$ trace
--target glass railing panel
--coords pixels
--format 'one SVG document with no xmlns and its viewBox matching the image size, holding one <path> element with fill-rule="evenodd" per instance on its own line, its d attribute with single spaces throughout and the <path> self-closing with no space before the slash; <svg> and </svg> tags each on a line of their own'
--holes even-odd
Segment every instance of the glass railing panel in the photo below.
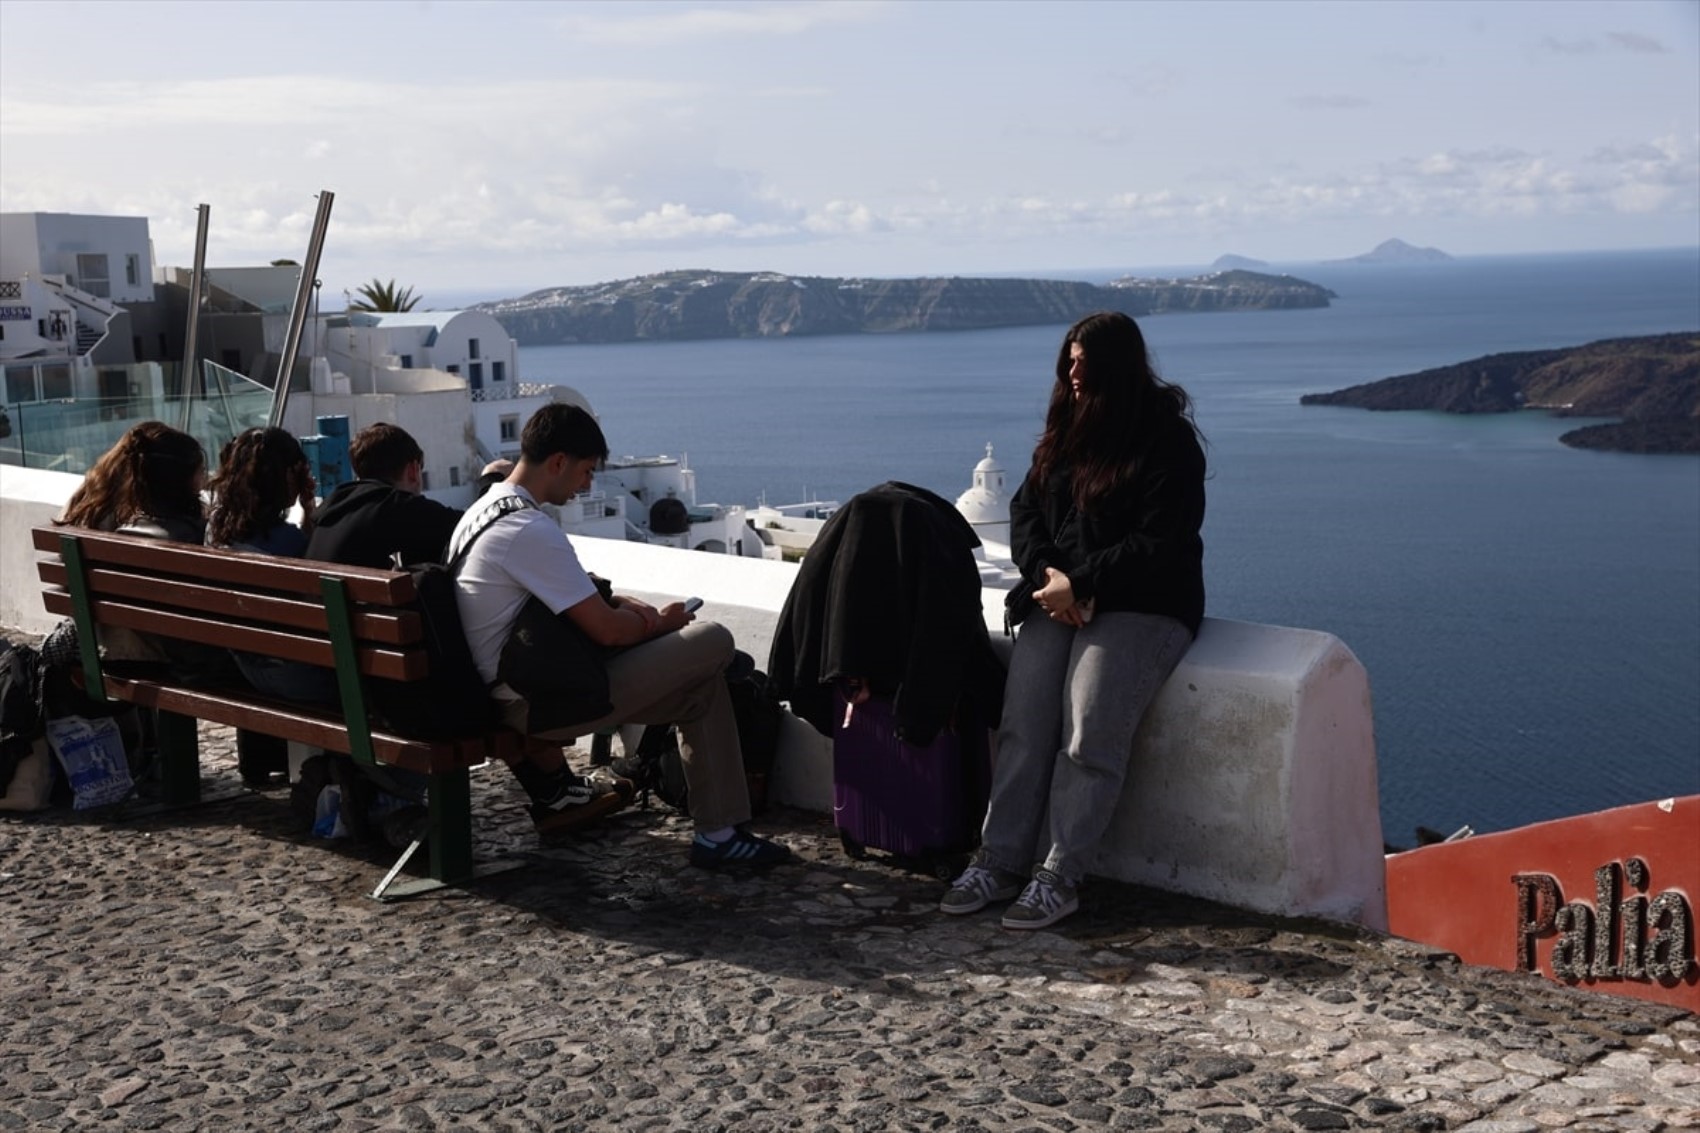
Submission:
<svg viewBox="0 0 1700 1133">
<path fill-rule="evenodd" d="M 9 422 L 10 434 L 0 438 L 0 463 L 82 474 L 133 425 L 153 419 L 190 432 L 203 446 L 210 466 L 215 465 L 220 451 L 233 436 L 247 428 L 267 424 L 273 391 L 225 367 L 206 361 L 203 372 L 205 387 L 189 400 L 187 419 L 173 368 L 147 364 L 130 365 L 123 386 L 133 392 L 125 396 L 86 398 L 43 400 L 39 394 L 60 387 L 48 364 L 5 366 L 5 403 L 0 405 Z"/>
</svg>

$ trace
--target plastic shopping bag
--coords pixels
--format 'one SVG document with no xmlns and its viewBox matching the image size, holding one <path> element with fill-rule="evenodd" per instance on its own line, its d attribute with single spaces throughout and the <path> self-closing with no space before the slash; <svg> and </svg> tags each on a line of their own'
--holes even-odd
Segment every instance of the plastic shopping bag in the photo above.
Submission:
<svg viewBox="0 0 1700 1133">
<path fill-rule="evenodd" d="M 73 809 L 82 810 L 115 804 L 127 798 L 134 788 L 119 724 L 111 717 L 92 719 L 76 716 L 69 716 L 46 721 L 47 738 L 64 771 L 73 791 Z"/>
</svg>

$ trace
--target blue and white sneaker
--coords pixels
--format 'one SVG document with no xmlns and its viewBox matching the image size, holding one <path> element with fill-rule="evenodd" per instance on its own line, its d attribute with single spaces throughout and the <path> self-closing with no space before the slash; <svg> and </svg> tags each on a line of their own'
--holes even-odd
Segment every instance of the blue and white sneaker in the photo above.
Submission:
<svg viewBox="0 0 1700 1133">
<path fill-rule="evenodd" d="M 756 836 L 741 828 L 737 828 L 732 836 L 723 842 L 715 842 L 699 832 L 694 836 L 690 852 L 690 863 L 694 866 L 713 869 L 725 866 L 766 867 L 790 861 L 794 857 L 788 848 L 778 843 Z"/>
<path fill-rule="evenodd" d="M 1051 870 L 1040 868 L 1018 898 L 1003 915 L 1001 922 L 1003 928 L 1017 930 L 1034 930 L 1048 927 L 1078 910 L 1079 904 L 1076 889 Z"/>
</svg>

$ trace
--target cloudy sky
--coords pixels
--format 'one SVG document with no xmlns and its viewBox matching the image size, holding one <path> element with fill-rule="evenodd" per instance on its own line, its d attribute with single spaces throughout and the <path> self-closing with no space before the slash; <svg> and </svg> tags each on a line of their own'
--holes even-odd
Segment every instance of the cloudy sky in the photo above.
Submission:
<svg viewBox="0 0 1700 1133">
<path fill-rule="evenodd" d="M 1228 251 L 1280 263 L 1354 255 L 1391 236 L 1465 255 L 1700 244 L 1700 5 L 1693 0 L 1289 3 L 948 2 L 680 3 L 227 2 L 191 3 L 0 0 L 0 208 L 148 216 L 160 262 L 190 263 L 197 203 L 213 206 L 209 263 L 231 266 L 304 256 L 318 190 L 336 194 L 321 276 L 329 293 L 373 277 L 395 277 L 433 296 L 484 297 L 684 267 L 875 275 L 1080 272 L 1205 263 Z"/>
</svg>

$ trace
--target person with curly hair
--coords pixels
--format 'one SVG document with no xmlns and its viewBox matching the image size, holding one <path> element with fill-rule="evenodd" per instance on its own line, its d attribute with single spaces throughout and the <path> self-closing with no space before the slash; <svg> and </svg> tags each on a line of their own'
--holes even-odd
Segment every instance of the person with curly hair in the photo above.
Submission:
<svg viewBox="0 0 1700 1133">
<path fill-rule="evenodd" d="M 206 538 L 208 545 L 293 557 L 303 555 L 313 526 L 317 489 L 306 455 L 297 439 L 285 430 L 274 426 L 249 428 L 228 441 L 221 452 L 218 470 L 208 486 L 214 500 Z M 297 503 L 302 510 L 301 526 L 288 523 L 287 511 Z"/>
<path fill-rule="evenodd" d="M 214 500 L 205 540 L 209 545 L 289 557 L 303 556 L 312 530 L 316 504 L 316 484 L 300 442 L 284 429 L 274 426 L 249 428 L 228 441 L 220 453 L 220 467 L 208 486 Z M 340 700 L 333 669 L 241 651 L 232 651 L 236 664 L 249 683 L 264 694 L 314 704 L 337 704 Z M 251 785 L 263 785 L 268 772 L 257 765 L 242 772 Z M 287 520 L 288 509 L 297 503 L 302 511 L 302 525 L 298 527 Z"/>
</svg>

